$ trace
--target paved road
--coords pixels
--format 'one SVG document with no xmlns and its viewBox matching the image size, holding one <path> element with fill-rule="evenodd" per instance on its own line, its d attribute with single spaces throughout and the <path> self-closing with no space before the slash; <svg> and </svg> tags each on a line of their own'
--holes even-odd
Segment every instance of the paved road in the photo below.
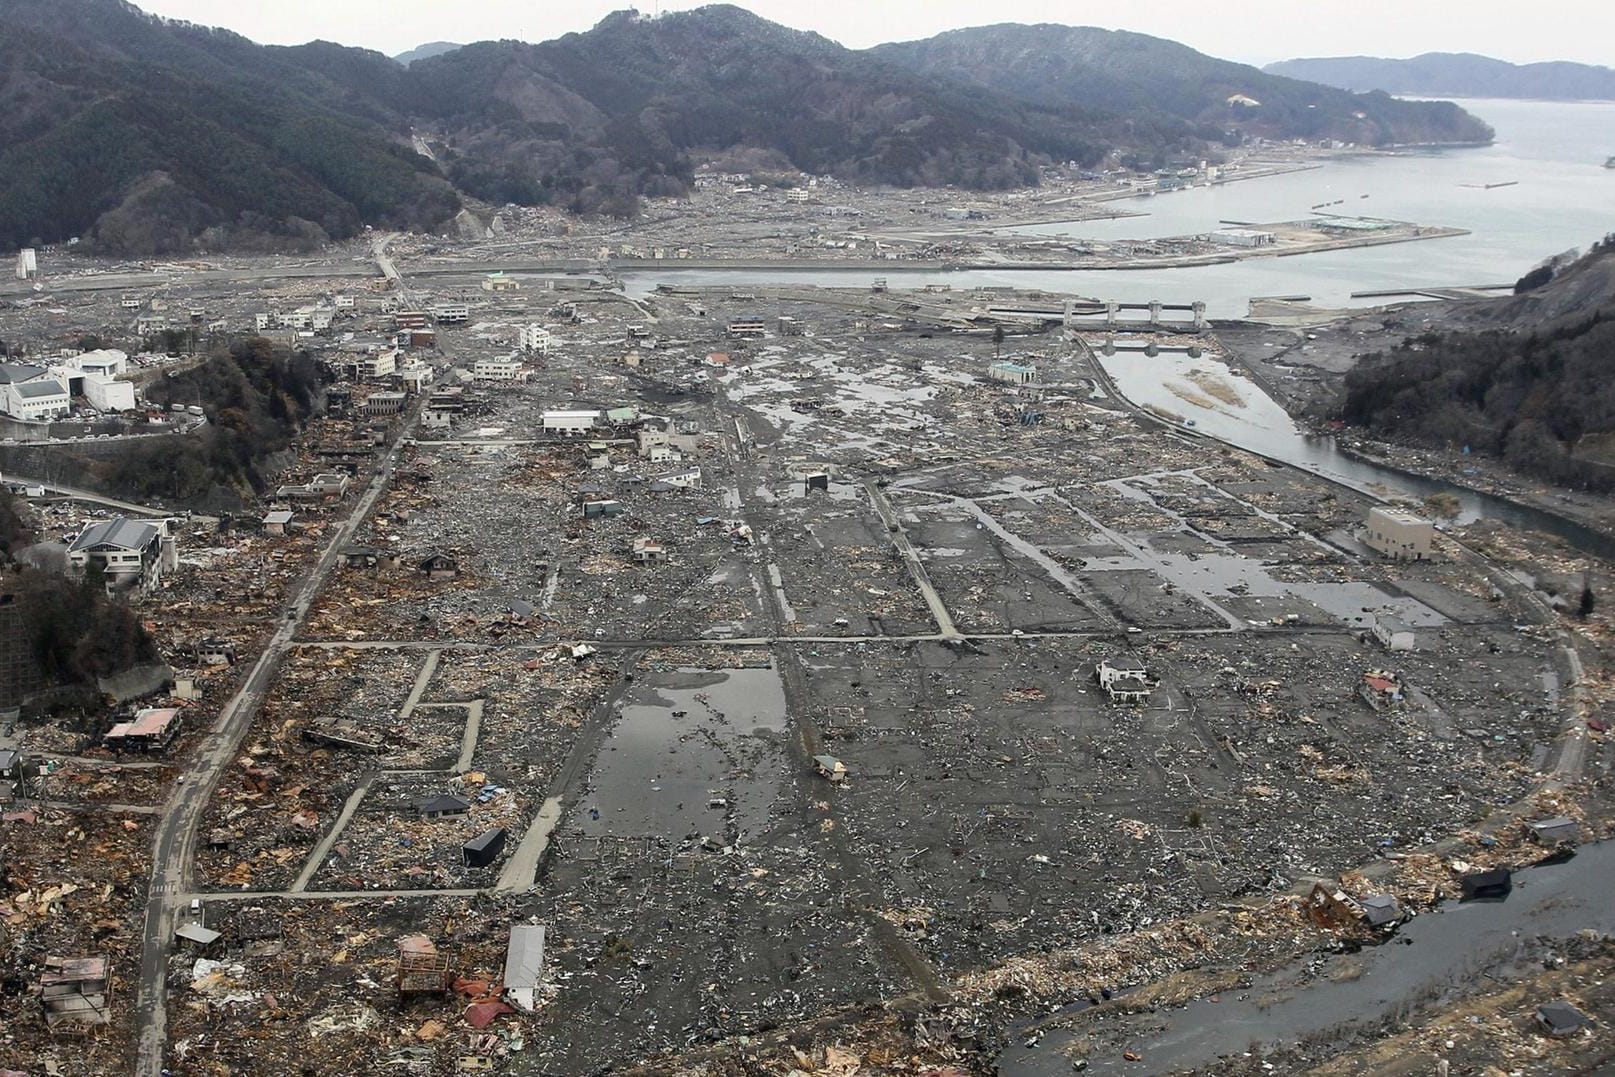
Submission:
<svg viewBox="0 0 1615 1077">
<path fill-rule="evenodd" d="M 320 558 L 289 597 L 289 612 L 235 696 L 226 704 L 188 769 L 186 782 L 175 785 L 156 835 L 135 1009 L 137 1041 L 135 1077 L 162 1077 L 166 1037 L 165 981 L 170 941 L 177 914 L 184 908 L 184 895 L 193 889 L 191 878 L 197 832 L 222 771 L 231 763 L 262 704 L 268 688 L 314 597 L 390 480 L 404 437 L 397 439 L 346 520 L 333 531 Z"/>
<path fill-rule="evenodd" d="M 78 500 L 111 507 L 132 515 L 150 517 L 166 517 L 180 514 L 163 508 L 136 504 L 109 497 L 83 489 L 26 477 L 8 472 L 4 477 L 6 482 L 18 482 L 31 486 L 43 486 L 46 490 Z"/>
<path fill-rule="evenodd" d="M 894 544 L 902 556 L 938 627 L 942 638 L 949 640 L 963 639 L 940 596 L 932 584 L 922 561 L 906 534 L 884 493 L 874 481 L 865 481 L 865 488 L 875 509 Z"/>
</svg>

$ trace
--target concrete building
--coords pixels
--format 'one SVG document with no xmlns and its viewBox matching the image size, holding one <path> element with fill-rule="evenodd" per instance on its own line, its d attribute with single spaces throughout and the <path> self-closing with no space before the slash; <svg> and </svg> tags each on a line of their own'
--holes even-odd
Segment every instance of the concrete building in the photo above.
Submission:
<svg viewBox="0 0 1615 1077">
<path fill-rule="evenodd" d="M 1113 702 L 1143 703 L 1148 701 L 1151 691 L 1147 669 L 1142 663 L 1134 659 L 1106 657 L 1095 668 L 1095 679 Z"/>
<path fill-rule="evenodd" d="M 433 316 L 436 323 L 440 325 L 455 324 L 466 324 L 469 320 L 469 311 L 467 306 L 462 304 L 440 306 L 433 309 Z"/>
<path fill-rule="evenodd" d="M 45 422 L 66 417 L 71 411 L 70 397 L 66 386 L 56 378 L 48 377 L 0 386 L 4 391 L 0 409 L 13 418 L 25 421 Z"/>
<path fill-rule="evenodd" d="M 276 510 L 266 514 L 262 521 L 263 528 L 266 533 L 276 535 L 285 535 L 293 520 L 294 513 L 288 510 Z"/>
<path fill-rule="evenodd" d="M 1209 234 L 1209 241 L 1221 245 L 1244 248 L 1256 248 L 1270 246 L 1276 244 L 1276 236 L 1273 232 L 1244 228 L 1231 227 L 1217 230 Z"/>
<path fill-rule="evenodd" d="M 749 317 L 737 319 L 727 324 L 726 332 L 730 337 L 759 339 L 766 337 L 766 323 L 762 318 Z"/>
<path fill-rule="evenodd" d="M 1366 522 L 1365 544 L 1384 555 L 1399 560 L 1423 560 L 1432 556 L 1435 531 L 1432 523 L 1404 509 L 1383 507 L 1376 507 L 1370 510 Z"/>
<path fill-rule="evenodd" d="M 521 286 L 519 280 L 507 276 L 502 272 L 495 272 L 487 275 L 483 280 L 481 285 L 484 291 L 495 293 L 499 293 L 519 290 Z"/>
<path fill-rule="evenodd" d="M 384 417 L 401 413 L 407 404 L 408 394 L 401 391 L 381 391 L 371 393 L 364 403 L 363 410 L 366 417 Z"/>
<path fill-rule="evenodd" d="M 390 377 L 397 371 L 399 352 L 395 348 L 379 350 L 358 359 L 355 364 L 357 376 L 362 379 L 372 380 Z"/>
<path fill-rule="evenodd" d="M 552 340 L 550 332 L 543 326 L 534 324 L 521 328 L 518 333 L 518 345 L 521 351 L 543 355 L 548 353 Z"/>
<path fill-rule="evenodd" d="M 590 432 L 599 424 L 600 412 L 592 410 L 557 410 L 544 412 L 541 417 L 541 429 L 547 432 L 561 433 L 570 436 L 578 436 Z"/>
<path fill-rule="evenodd" d="M 32 248 L 24 248 L 19 253 L 16 271 L 17 279 L 24 280 L 37 276 L 38 271 L 36 251 Z"/>
<path fill-rule="evenodd" d="M 1373 637 L 1389 651 L 1410 651 L 1416 649 L 1418 643 L 1416 631 L 1398 617 L 1382 615 L 1376 617 L 1372 629 Z"/>
<path fill-rule="evenodd" d="M 525 381 L 528 373 L 520 359 L 514 356 L 500 358 L 483 358 L 476 360 L 473 369 L 474 379 L 479 382 L 502 382 Z"/>
<path fill-rule="evenodd" d="M 1030 384 L 1037 381 L 1038 375 L 1035 368 L 1006 361 L 993 363 L 988 369 L 988 379 L 1002 383 L 1020 385 Z"/>
<path fill-rule="evenodd" d="M 118 412 L 132 410 L 136 407 L 135 387 L 132 383 L 116 380 L 128 371 L 128 355 L 122 351 L 108 349 L 83 353 L 52 366 L 50 373 L 67 388 L 69 396 L 81 397 L 91 406 L 103 412 Z"/>
<path fill-rule="evenodd" d="M 69 566 L 81 573 L 94 564 L 100 566 L 105 575 L 108 591 L 131 587 L 149 589 L 159 581 L 164 571 L 177 567 L 177 560 L 171 539 L 166 536 L 164 527 L 158 524 L 119 517 L 89 526 L 69 545 L 67 554 Z"/>
</svg>

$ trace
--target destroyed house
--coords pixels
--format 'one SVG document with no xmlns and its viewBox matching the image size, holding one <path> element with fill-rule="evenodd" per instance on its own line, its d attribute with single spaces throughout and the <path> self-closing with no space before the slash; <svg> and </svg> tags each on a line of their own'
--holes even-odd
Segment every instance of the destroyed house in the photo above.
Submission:
<svg viewBox="0 0 1615 1077">
<path fill-rule="evenodd" d="M 160 750 L 169 746 L 178 734 L 182 726 L 181 711 L 173 708 L 156 709 L 148 708 L 141 710 L 130 720 L 113 724 L 104 737 L 105 746 L 115 751 L 133 750 L 142 751 Z"/>
<path fill-rule="evenodd" d="M 504 997 L 519 1010 L 531 1012 L 537 1004 L 537 993 L 542 981 L 544 953 L 545 929 L 542 925 L 517 924 L 512 926 L 502 981 Z"/>
<path fill-rule="evenodd" d="M 1592 1022 L 1590 1018 L 1574 1006 L 1562 1000 L 1556 1000 L 1537 1007 L 1535 1019 L 1539 1027 L 1548 1035 L 1556 1038 L 1569 1036 L 1583 1028 L 1590 1026 Z"/>
<path fill-rule="evenodd" d="M 1528 831 L 1531 838 L 1539 844 L 1550 845 L 1576 842 L 1578 835 L 1578 824 L 1569 817 L 1560 816 L 1531 822 L 1528 826 Z"/>
<path fill-rule="evenodd" d="M 267 534 L 284 535 L 294 519 L 294 513 L 287 510 L 277 510 L 266 513 L 261 522 L 263 529 Z"/>
<path fill-rule="evenodd" d="M 1402 912 L 1395 896 L 1387 894 L 1372 894 L 1361 899 L 1364 921 L 1373 927 L 1380 927 L 1397 922 L 1402 918 Z"/>
<path fill-rule="evenodd" d="M 619 501 L 611 499 L 602 499 L 600 500 L 586 500 L 583 504 L 583 514 L 585 519 L 606 518 L 621 515 L 625 510 L 625 506 Z"/>
<path fill-rule="evenodd" d="M 655 482 L 663 486 L 678 489 L 700 489 L 703 484 L 702 470 L 698 467 L 692 467 L 658 476 Z"/>
<path fill-rule="evenodd" d="M 363 752 L 380 752 L 384 747 L 382 739 L 377 732 L 353 720 L 340 718 L 317 718 L 303 729 L 304 739 L 334 747 Z"/>
<path fill-rule="evenodd" d="M 209 666 L 234 665 L 237 659 L 237 653 L 234 645 L 226 641 L 212 638 L 199 641 L 195 646 L 196 659 L 199 664 Z"/>
<path fill-rule="evenodd" d="M 1377 616 L 1372 627 L 1373 637 L 1389 651 L 1411 651 L 1417 648 L 1417 637 L 1414 629 L 1399 618 L 1388 616 Z"/>
<path fill-rule="evenodd" d="M 6 803 L 22 795 L 24 791 L 24 769 L 23 756 L 17 748 L 0 748 L 0 803 Z"/>
<path fill-rule="evenodd" d="M 416 813 L 423 819 L 458 818 L 466 816 L 471 809 L 471 801 L 459 795 L 446 794 L 420 798 L 415 803 Z"/>
<path fill-rule="evenodd" d="M 833 782 L 841 782 L 847 777 L 847 771 L 845 766 L 840 760 L 828 755 L 815 755 L 813 759 L 815 771 L 819 776 Z"/>
<path fill-rule="evenodd" d="M 385 552 L 371 547 L 350 547 L 341 552 L 349 568 L 359 568 L 376 567 Z"/>
<path fill-rule="evenodd" d="M 49 957 L 45 959 L 45 971 L 40 980 L 40 999 L 48 1029 L 54 1034 L 61 1032 L 87 1032 L 90 1026 L 102 1025 L 110 1023 L 111 986 L 108 957 L 101 955 L 75 958 Z"/>
<path fill-rule="evenodd" d="M 632 555 L 634 562 L 645 563 L 663 562 L 667 560 L 667 554 L 663 544 L 647 537 L 635 538 L 632 547 Z"/>
<path fill-rule="evenodd" d="M 1504 867 L 1466 874 L 1460 878 L 1461 899 L 1466 901 L 1473 900 L 1501 900 L 1507 897 L 1512 889 L 1512 873 Z"/>
<path fill-rule="evenodd" d="M 1361 698 L 1376 712 L 1384 712 L 1401 705 L 1405 698 L 1400 680 L 1394 675 L 1384 671 L 1373 670 L 1363 673 L 1358 691 Z"/>
<path fill-rule="evenodd" d="M 426 556 L 419 562 L 417 567 L 418 571 L 433 580 L 447 580 L 456 578 L 458 574 L 458 564 L 456 559 L 444 553 L 435 552 Z"/>
<path fill-rule="evenodd" d="M 988 379 L 997 382 L 1018 385 L 1031 384 L 1037 380 L 1037 372 L 1035 368 L 1006 361 L 993 363 L 988 369 Z"/>
<path fill-rule="evenodd" d="M 399 940 L 398 947 L 397 988 L 401 995 L 426 994 L 441 994 L 447 990 L 451 981 L 448 956 L 440 953 L 433 941 L 424 935 L 412 935 Z"/>
<path fill-rule="evenodd" d="M 462 846 L 463 863 L 466 868 L 482 868 L 494 863 L 499 857 L 504 849 L 508 835 L 507 828 L 500 827 L 485 832 L 466 842 Z"/>
<path fill-rule="evenodd" d="M 1112 702 L 1141 703 L 1148 701 L 1152 688 L 1148 671 L 1142 663 L 1132 659 L 1106 657 L 1095 668 L 1095 678 Z"/>
</svg>

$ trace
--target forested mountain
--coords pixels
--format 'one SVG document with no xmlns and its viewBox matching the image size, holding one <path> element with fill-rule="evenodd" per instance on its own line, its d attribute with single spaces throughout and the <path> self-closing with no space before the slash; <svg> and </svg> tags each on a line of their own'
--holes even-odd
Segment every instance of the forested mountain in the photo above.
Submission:
<svg viewBox="0 0 1615 1077">
<path fill-rule="evenodd" d="M 409 69 L 450 129 L 468 132 L 455 147 L 465 154 L 452 175 L 468 189 L 494 198 L 526 192 L 506 190 L 530 181 L 526 163 L 537 160 L 540 174 L 628 189 L 625 177 L 637 177 L 641 189 L 669 192 L 688 179 L 692 155 L 750 148 L 757 160 L 874 183 L 998 188 L 1036 182 L 1038 159 L 1099 160 L 1114 145 L 1187 150 L 1199 144 L 1189 126 L 1173 118 L 1128 118 L 1073 107 L 1045 108 L 947 79 L 920 75 L 810 33 L 789 30 L 731 6 L 718 5 L 650 20 L 628 13 L 613 14 L 592 30 L 540 45 L 480 44 L 415 64 Z M 522 162 L 504 176 L 478 173 L 480 163 L 501 157 Z M 589 159 L 581 170 L 561 167 L 581 155 Z"/>
<path fill-rule="evenodd" d="M 458 198 L 428 162 L 398 143 L 390 131 L 399 117 L 360 85 L 383 64 L 389 73 L 404 70 L 380 55 L 319 45 L 286 50 L 264 48 L 233 34 L 155 20 L 119 0 L 7 0 L 0 8 L 0 202 L 0 248 L 81 235 L 106 251 L 172 252 L 186 250 L 201 236 L 212 245 L 299 240 L 310 243 L 352 234 L 363 222 L 419 228 L 442 221 L 458 209 Z"/>
<path fill-rule="evenodd" d="M 231 33 L 153 18 L 122 0 L 0 0 L 0 248 L 83 236 L 92 248 L 107 253 L 177 253 L 196 248 L 307 245 L 351 235 L 363 225 L 435 229 L 459 211 L 458 191 L 490 201 L 561 205 L 576 212 L 633 213 L 639 196 L 683 194 L 700 159 L 720 159 L 741 168 L 793 168 L 871 183 L 999 188 L 1036 182 L 1040 165 L 1054 159 L 1094 164 L 1112 155 L 1145 164 L 1204 156 L 1210 143 L 1240 138 L 1234 127 L 1287 136 L 1325 134 L 1367 142 L 1484 138 L 1485 127 L 1452 106 L 1406 104 L 1271 78 L 1156 39 L 1114 34 L 1090 45 L 1083 66 L 1094 92 L 1067 78 L 1056 92 L 1034 93 L 1067 45 L 1099 31 L 1074 31 L 1064 46 L 1045 28 L 995 28 L 1031 36 L 1019 49 L 988 58 L 1025 69 L 991 90 L 979 64 L 899 64 L 900 50 L 854 51 L 722 4 L 652 19 L 619 11 L 589 31 L 541 44 L 484 41 L 402 64 L 378 53 L 320 42 L 290 48 L 262 47 Z M 1234 92 L 1267 96 L 1260 105 L 1230 106 Z M 414 152 L 424 141 L 435 159 Z"/>
<path fill-rule="evenodd" d="M 1485 302 L 1464 315 L 1465 324 L 1496 327 L 1427 334 L 1407 341 L 1393 351 L 1364 356 L 1347 377 L 1340 417 L 1380 434 L 1436 446 L 1462 447 L 1502 457 L 1519 469 L 1563 484 L 1606 491 L 1615 490 L 1615 235 L 1547 283 L 1510 298 Z"/>
<path fill-rule="evenodd" d="M 1546 100 L 1615 100 L 1615 71 L 1608 67 L 1569 62 L 1545 62 L 1519 65 L 1475 54 L 1429 53 L 1407 59 L 1391 59 L 1360 56 L 1292 59 L 1265 66 L 1266 72 L 1362 92 L 1374 90 L 1400 94 Z"/>
<path fill-rule="evenodd" d="M 926 40 L 878 46 L 872 54 L 931 76 L 959 78 L 1048 107 L 1077 106 L 1128 113 L 1156 110 L 1193 123 L 1278 138 L 1331 138 L 1373 146 L 1401 143 L 1487 141 L 1493 136 L 1490 127 L 1449 102 L 1401 102 L 1382 94 L 1358 94 L 1268 74 L 1254 67 L 1213 58 L 1175 42 L 1135 33 L 1074 26 L 1005 24 L 948 32 Z"/>
<path fill-rule="evenodd" d="M 449 53 L 464 46 L 460 43 L 438 41 L 423 44 L 393 57 L 395 61 L 407 67 L 415 61 Z"/>
</svg>

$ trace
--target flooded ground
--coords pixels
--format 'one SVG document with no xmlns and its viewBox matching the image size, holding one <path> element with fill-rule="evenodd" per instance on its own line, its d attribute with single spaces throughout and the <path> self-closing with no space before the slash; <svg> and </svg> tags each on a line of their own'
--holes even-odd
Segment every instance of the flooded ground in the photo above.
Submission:
<svg viewBox="0 0 1615 1077">
<path fill-rule="evenodd" d="M 601 751 L 577 814 L 576 827 L 585 836 L 684 838 L 693 834 L 736 839 L 760 829 L 777 794 L 784 763 L 785 698 L 777 673 L 771 669 L 705 670 L 688 669 L 656 676 L 632 695 Z"/>
<path fill-rule="evenodd" d="M 1028 1047 L 1022 1042 L 1001 1056 L 999 1072 L 1006 1077 L 1048 1077 L 1073 1071 L 1071 1049 L 1081 1035 L 1099 1030 L 1125 1044 L 1113 1052 L 1098 1052 L 1086 1058 L 1086 1073 L 1123 1073 L 1136 1077 L 1207 1069 L 1220 1059 L 1253 1050 L 1256 1056 L 1322 1035 L 1342 1047 L 1352 1034 L 1417 1004 L 1442 1002 L 1490 981 L 1485 971 L 1506 964 L 1536 938 L 1563 939 L 1585 930 L 1607 933 L 1615 929 L 1615 907 L 1607 899 L 1615 885 L 1615 842 L 1585 848 L 1570 862 L 1533 868 L 1516 875 L 1513 893 L 1505 902 L 1451 902 L 1408 923 L 1390 943 L 1356 953 L 1311 960 L 1255 981 L 1245 991 L 1200 999 L 1176 1010 L 1128 1017 L 1095 1014 L 1083 1021 L 1082 1031 L 1059 1031 Z M 1122 1048 L 1143 1057 L 1138 1062 L 1123 1059 Z"/>
<path fill-rule="evenodd" d="M 1373 465 L 1344 453 L 1332 438 L 1303 433 L 1281 404 L 1216 358 L 1167 353 L 1152 357 L 1131 353 L 1097 357 L 1121 393 L 1135 404 L 1182 423 L 1186 432 L 1209 436 L 1283 462 L 1359 490 L 1399 494 L 1418 499 L 1440 492 L 1457 496 L 1461 506 L 1453 522 L 1464 525 L 1485 518 L 1555 535 L 1587 552 L 1604 557 L 1615 556 L 1615 541 L 1608 535 L 1553 514 L 1438 480 Z"/>
</svg>

